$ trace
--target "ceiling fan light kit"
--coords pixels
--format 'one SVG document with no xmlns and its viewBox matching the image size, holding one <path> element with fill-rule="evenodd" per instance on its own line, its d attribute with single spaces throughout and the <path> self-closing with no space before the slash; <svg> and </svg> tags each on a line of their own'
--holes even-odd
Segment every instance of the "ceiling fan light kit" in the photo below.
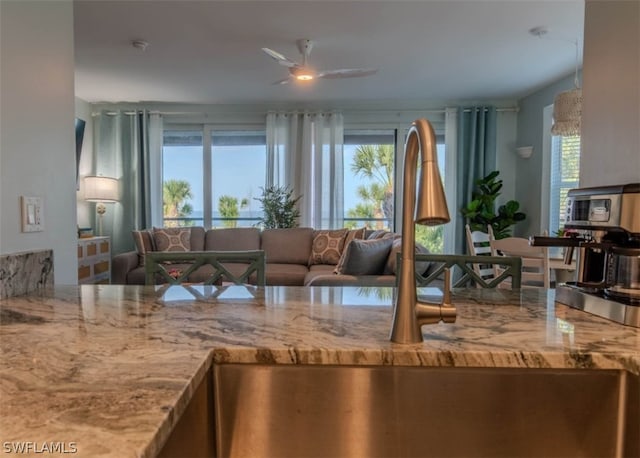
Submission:
<svg viewBox="0 0 640 458">
<path fill-rule="evenodd" d="M 315 73 L 312 69 L 308 68 L 300 68 L 292 67 L 290 70 L 291 74 L 299 81 L 309 81 L 315 79 Z"/>
<path fill-rule="evenodd" d="M 360 68 L 327 70 L 323 71 L 316 71 L 307 64 L 309 56 L 315 42 L 308 39 L 298 39 L 296 42 L 298 49 L 302 56 L 302 64 L 287 58 L 282 54 L 269 48 L 261 48 L 265 53 L 275 60 L 281 65 L 288 67 L 289 73 L 289 77 L 278 81 L 272 84 L 287 84 L 291 79 L 299 81 L 309 81 L 320 78 L 327 79 L 345 78 L 362 77 L 372 75 L 376 73 L 377 69 L 364 69 Z"/>
</svg>

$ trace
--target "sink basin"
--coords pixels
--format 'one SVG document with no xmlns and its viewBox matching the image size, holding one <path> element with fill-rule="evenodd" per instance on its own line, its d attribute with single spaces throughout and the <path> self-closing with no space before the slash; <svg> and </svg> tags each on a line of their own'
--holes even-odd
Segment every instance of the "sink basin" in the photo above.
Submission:
<svg viewBox="0 0 640 458">
<path fill-rule="evenodd" d="M 620 371 L 449 368 L 218 365 L 214 369 L 216 428 L 220 456 L 257 457 L 346 456 L 386 457 L 415 456 L 546 456 L 636 456 L 638 451 L 638 378 Z M 630 409 L 625 407 L 635 406 L 634 418 L 630 418 Z"/>
<path fill-rule="evenodd" d="M 322 366 L 307 366 L 222 364 L 214 365 L 211 381 L 213 412 L 208 415 L 215 433 L 210 444 L 215 451 L 206 454 L 224 457 L 529 457 L 607 457 L 640 455 L 640 377 L 620 370 L 455 368 Z"/>
</svg>

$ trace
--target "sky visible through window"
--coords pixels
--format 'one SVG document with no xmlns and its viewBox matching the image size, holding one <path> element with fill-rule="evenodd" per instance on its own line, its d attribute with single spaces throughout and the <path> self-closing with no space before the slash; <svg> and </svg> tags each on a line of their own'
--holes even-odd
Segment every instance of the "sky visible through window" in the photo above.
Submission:
<svg viewBox="0 0 640 458">
<path fill-rule="evenodd" d="M 216 210 L 219 196 L 226 194 L 241 199 L 245 198 L 249 199 L 249 208 L 240 211 L 259 212 L 261 203 L 252 199 L 260 196 L 265 180 L 265 146 L 242 146 L 242 155 L 238 154 L 238 146 L 216 146 L 212 165 L 213 205 Z M 165 146 L 163 150 L 163 182 L 173 179 L 186 180 L 191 184 L 193 198 L 189 200 L 194 210 L 192 216 L 197 217 L 202 216 L 203 200 L 202 146 Z M 345 211 L 354 207 L 360 200 L 357 194 L 357 187 L 371 183 L 369 179 L 354 176 L 346 165 L 344 175 L 345 179 L 344 188 L 344 205 Z M 344 152 L 347 157 L 352 157 L 356 147 L 355 145 L 344 145 Z"/>
<path fill-rule="evenodd" d="M 214 217 L 217 216 L 218 199 L 222 195 L 229 195 L 236 198 L 240 201 L 245 198 L 249 200 L 249 207 L 240 210 L 240 216 L 253 216 L 260 212 L 260 203 L 253 199 L 260 196 L 265 180 L 265 148 L 262 144 L 251 146 L 215 146 L 212 163 L 212 177 Z M 187 201 L 194 208 L 191 217 L 203 217 L 203 194 L 202 146 L 165 146 L 163 150 L 163 181 L 174 179 L 185 180 L 190 183 L 193 197 Z M 356 206 L 360 201 L 357 191 L 359 186 L 371 184 L 371 180 L 364 177 L 355 176 L 351 171 L 348 161 L 353 155 L 358 145 L 344 145 L 345 162 L 344 179 L 344 205 L 345 213 Z M 438 144 L 438 160 L 441 172 L 444 173 L 444 144 Z"/>
</svg>

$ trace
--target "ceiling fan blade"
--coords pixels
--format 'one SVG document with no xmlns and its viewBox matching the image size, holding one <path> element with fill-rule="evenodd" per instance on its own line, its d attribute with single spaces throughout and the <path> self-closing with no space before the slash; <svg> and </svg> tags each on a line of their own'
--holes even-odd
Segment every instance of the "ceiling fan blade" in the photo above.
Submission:
<svg viewBox="0 0 640 458">
<path fill-rule="evenodd" d="M 348 78 L 369 76 L 377 73 L 378 69 L 337 69 L 335 70 L 331 70 L 323 71 L 317 74 L 317 78 L 333 79 L 338 78 Z"/>
<path fill-rule="evenodd" d="M 268 55 L 274 59 L 281 65 L 288 67 L 293 67 L 299 65 L 295 62 L 294 62 L 287 58 L 283 55 L 271 49 L 267 48 L 262 48 L 263 51 Z"/>
<path fill-rule="evenodd" d="M 273 82 L 272 85 L 281 85 L 288 84 L 290 82 L 290 78 L 284 78 L 284 79 Z"/>
</svg>

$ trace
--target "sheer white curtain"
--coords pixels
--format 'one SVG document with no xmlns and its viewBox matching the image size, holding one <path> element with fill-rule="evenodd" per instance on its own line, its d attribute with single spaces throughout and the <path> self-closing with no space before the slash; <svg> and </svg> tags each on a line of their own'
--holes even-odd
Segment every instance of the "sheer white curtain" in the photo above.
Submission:
<svg viewBox="0 0 640 458">
<path fill-rule="evenodd" d="M 341 113 L 329 112 L 325 113 L 297 112 L 290 113 L 270 112 L 267 116 L 267 167 L 266 186 L 286 186 L 294 189 L 294 194 L 302 196 L 299 202 L 301 215 L 300 225 L 317 228 L 338 228 L 343 226 L 343 118 Z"/>
</svg>

